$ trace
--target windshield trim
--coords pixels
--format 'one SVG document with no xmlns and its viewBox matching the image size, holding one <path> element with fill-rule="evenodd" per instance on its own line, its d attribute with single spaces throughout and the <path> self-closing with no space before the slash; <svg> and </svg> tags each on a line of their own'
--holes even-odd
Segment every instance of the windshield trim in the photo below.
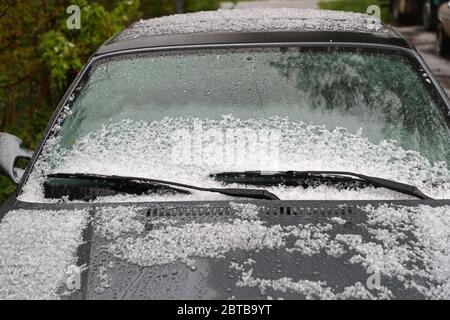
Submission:
<svg viewBox="0 0 450 320">
<path fill-rule="evenodd" d="M 349 31 L 345 32 L 339 31 L 274 31 L 236 32 L 221 32 L 184 34 L 156 35 L 131 39 L 124 41 L 114 42 L 114 36 L 96 51 L 95 55 L 98 55 L 131 49 L 135 49 L 155 47 L 181 46 L 186 45 L 191 46 L 195 45 L 216 44 L 224 44 L 278 43 L 348 43 L 389 45 L 406 48 L 413 48 L 402 36 L 392 29 L 395 34 L 390 35 L 375 33 L 355 31 Z"/>
<path fill-rule="evenodd" d="M 260 48 L 285 47 L 327 48 L 329 47 L 374 49 L 401 52 L 411 59 L 426 72 L 438 99 L 443 103 L 443 107 L 447 110 L 442 110 L 446 116 L 446 121 L 450 129 L 450 100 L 444 90 L 441 86 L 420 54 L 416 50 L 393 45 L 360 43 L 335 42 L 262 42 L 260 43 L 232 43 L 210 44 L 181 45 L 142 48 L 136 49 L 130 49 L 97 55 L 92 55 L 80 71 L 61 99 L 51 118 L 48 123 L 40 142 L 26 169 L 21 181 L 18 185 L 14 195 L 17 201 L 17 197 L 22 193 L 23 188 L 36 164 L 37 160 L 41 155 L 45 144 L 53 135 L 52 131 L 61 115 L 65 106 L 70 102 L 69 99 L 87 78 L 95 65 L 102 60 L 114 57 L 140 53 L 155 52 L 161 52 L 185 50 L 200 49 L 220 49 L 243 48 Z M 438 200 L 426 200 L 429 201 L 440 201 Z M 417 201 L 415 200 L 404 200 L 407 201 Z M 450 200 L 450 195 L 449 198 L 444 200 Z"/>
</svg>

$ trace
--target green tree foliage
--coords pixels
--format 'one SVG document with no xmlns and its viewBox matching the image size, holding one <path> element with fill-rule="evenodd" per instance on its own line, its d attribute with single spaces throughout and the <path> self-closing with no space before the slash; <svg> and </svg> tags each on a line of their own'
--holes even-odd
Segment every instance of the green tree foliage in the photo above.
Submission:
<svg viewBox="0 0 450 320">
<path fill-rule="evenodd" d="M 319 8 L 322 9 L 331 10 L 350 11 L 354 12 L 367 13 L 367 8 L 372 5 L 376 5 L 380 6 L 381 10 L 381 19 L 386 22 L 391 21 L 391 17 L 388 6 L 384 5 L 387 1 L 379 0 L 321 0 L 319 3 Z"/>
<path fill-rule="evenodd" d="M 191 12 L 205 10 L 214 10 L 219 8 L 219 0 L 141 0 L 140 11 L 143 15 L 143 18 L 148 18 L 160 16 L 175 13 L 177 12 L 177 1 L 182 10 L 180 11 L 187 12 Z"/>
<path fill-rule="evenodd" d="M 142 17 L 147 18 L 176 13 L 176 1 L 182 4 L 182 11 L 192 11 L 214 9 L 218 8 L 218 0 L 141 0 L 55 0 L 1 0 L 0 6 L 0 132 L 8 132 L 21 137 L 28 148 L 36 148 L 52 113 L 66 89 L 89 57 L 102 43 L 134 21 Z M 68 30 L 66 22 L 69 15 L 66 10 L 71 5 L 78 5 L 81 9 L 81 28 L 77 30 Z M 7 178 L 0 176 L 0 204 L 14 191 L 15 187 Z"/>
</svg>

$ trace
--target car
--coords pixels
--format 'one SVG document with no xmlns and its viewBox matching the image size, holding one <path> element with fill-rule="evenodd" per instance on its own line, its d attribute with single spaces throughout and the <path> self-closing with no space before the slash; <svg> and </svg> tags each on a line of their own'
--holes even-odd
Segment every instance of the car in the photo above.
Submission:
<svg viewBox="0 0 450 320">
<path fill-rule="evenodd" d="M 106 42 L 94 53 L 63 96 L 36 151 L 27 150 L 18 138 L 5 133 L 0 135 L 0 164 L 3 172 L 18 184 L 17 191 L 0 209 L 0 299 L 405 299 L 449 299 L 450 205 L 449 100 L 418 52 L 397 31 L 365 14 L 299 9 L 257 9 L 190 13 L 138 21 Z M 31 159 L 25 172 L 16 166 L 19 158 Z"/>
<path fill-rule="evenodd" d="M 398 24 L 403 24 L 406 22 L 421 22 L 424 26 L 426 30 L 432 30 L 436 27 L 437 23 L 437 13 L 439 6 L 448 1 L 442 0 L 390 0 L 390 7 L 393 17 L 394 21 Z"/>
</svg>

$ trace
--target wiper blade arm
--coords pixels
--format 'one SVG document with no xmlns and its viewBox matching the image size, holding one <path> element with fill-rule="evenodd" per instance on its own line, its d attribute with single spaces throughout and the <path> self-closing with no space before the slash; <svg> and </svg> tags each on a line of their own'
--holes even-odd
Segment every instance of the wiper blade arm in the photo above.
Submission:
<svg viewBox="0 0 450 320">
<path fill-rule="evenodd" d="M 257 177 L 279 177 L 288 179 L 292 181 L 296 181 L 308 179 L 321 178 L 328 176 L 341 178 L 347 176 L 356 178 L 369 183 L 376 187 L 380 187 L 419 198 L 423 200 L 432 200 L 432 198 L 426 195 L 415 186 L 391 180 L 351 172 L 341 171 L 279 171 L 275 172 L 253 171 L 244 171 L 242 172 L 224 172 L 212 174 L 210 176 L 220 180 L 227 177 L 234 176 Z"/>
<path fill-rule="evenodd" d="M 124 176 L 110 175 L 103 175 L 84 173 L 57 173 L 48 175 L 49 178 L 74 179 L 96 180 L 115 183 L 134 182 L 139 182 L 145 184 L 149 184 L 190 189 L 194 190 L 218 193 L 229 196 L 249 198 L 271 200 L 280 200 L 276 195 L 266 190 L 262 189 L 229 188 L 208 188 L 191 185 L 170 181 L 156 179 Z"/>
</svg>

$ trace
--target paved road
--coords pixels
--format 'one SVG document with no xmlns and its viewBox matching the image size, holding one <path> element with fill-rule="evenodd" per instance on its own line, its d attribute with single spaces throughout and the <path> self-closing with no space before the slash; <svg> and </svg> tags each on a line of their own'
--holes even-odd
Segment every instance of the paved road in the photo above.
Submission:
<svg viewBox="0 0 450 320">
<path fill-rule="evenodd" d="M 224 2 L 220 5 L 222 9 L 229 9 L 233 8 L 237 9 L 250 8 L 278 8 L 282 7 L 291 8 L 301 8 L 305 9 L 312 8 L 318 8 L 318 4 L 319 0 L 268 0 L 264 1 L 241 1 L 235 5 L 231 2 Z"/>
</svg>

